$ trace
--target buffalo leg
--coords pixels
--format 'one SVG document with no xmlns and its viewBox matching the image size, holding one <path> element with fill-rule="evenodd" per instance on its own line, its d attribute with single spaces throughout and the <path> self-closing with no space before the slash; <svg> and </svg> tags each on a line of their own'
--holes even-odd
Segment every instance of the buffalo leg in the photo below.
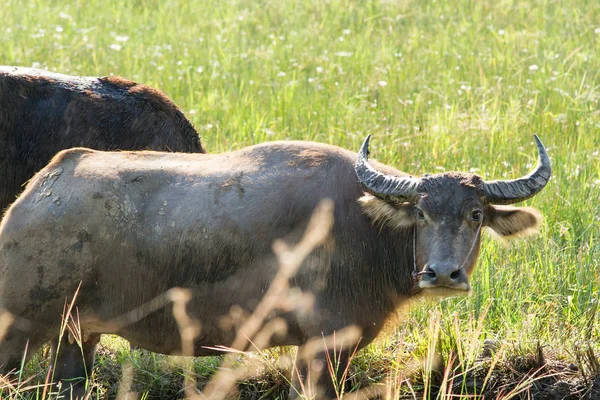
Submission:
<svg viewBox="0 0 600 400">
<path fill-rule="evenodd" d="M 301 357 L 302 351 L 300 347 L 292 373 L 292 384 L 290 390 L 290 399 L 296 399 L 302 396 L 306 396 L 306 398 L 327 399 L 335 399 L 342 395 L 342 387 L 344 383 L 344 379 L 347 375 L 346 371 L 349 367 L 349 355 L 348 351 L 335 351 L 331 350 L 326 353 L 321 353 L 311 360 L 306 360 Z"/>
<path fill-rule="evenodd" d="M 100 334 L 91 334 L 80 346 L 78 342 L 70 343 L 67 334 L 63 336 L 59 347 L 58 338 L 54 338 L 51 343 L 52 354 L 53 378 L 54 382 L 61 382 L 61 392 L 66 394 L 67 398 L 78 399 L 83 399 L 86 391 L 86 381 L 91 375 L 93 367 L 97 345 L 100 339 Z"/>
<path fill-rule="evenodd" d="M 0 374 L 4 375 L 11 372 L 19 372 L 22 362 L 26 363 L 37 350 L 49 339 L 44 330 L 39 330 L 35 332 L 25 332 L 11 326 L 0 342 Z"/>
</svg>

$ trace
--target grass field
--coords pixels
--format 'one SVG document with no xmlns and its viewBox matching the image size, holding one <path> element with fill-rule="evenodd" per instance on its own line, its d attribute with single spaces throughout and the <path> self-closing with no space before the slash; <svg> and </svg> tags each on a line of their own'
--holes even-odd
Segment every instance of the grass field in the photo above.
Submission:
<svg viewBox="0 0 600 400">
<path fill-rule="evenodd" d="M 474 171 L 489 179 L 522 176 L 535 164 L 536 151 L 532 136 L 536 132 L 548 147 L 553 165 L 553 178 L 544 191 L 528 203 L 542 211 L 545 221 L 539 236 L 507 245 L 485 238 L 471 297 L 416 303 L 388 333 L 356 357 L 352 370 L 351 389 L 388 381 L 389 397 L 430 398 L 487 393 L 487 398 L 537 395 L 544 398 L 600 398 L 600 325 L 598 314 L 600 283 L 600 2 L 583 0 L 293 1 L 157 1 L 98 1 L 7 0 L 0 9 L 0 64 L 40 67 L 73 75 L 120 75 L 163 89 L 196 125 L 209 152 L 220 152 L 264 141 L 286 139 L 316 140 L 356 150 L 367 134 L 373 134 L 371 154 L 379 160 L 414 174 L 452 170 Z M 115 338 L 105 338 L 93 381 L 100 396 L 115 397 L 123 363 L 132 367 L 136 391 L 145 399 L 176 398 L 183 382 L 182 369 L 167 358 L 142 351 L 130 352 L 127 344 Z M 273 367 L 241 384 L 242 398 L 275 398 L 286 390 L 285 379 L 274 369 L 276 350 L 261 356 Z M 218 368 L 219 358 L 197 359 L 193 365 L 201 384 Z M 436 350 L 450 378 L 423 362 Z M 44 375 L 45 361 L 37 357 L 26 372 Z M 490 358 L 480 357 L 485 341 L 501 347 Z M 36 392 L 11 392 L 16 399 Z"/>
</svg>

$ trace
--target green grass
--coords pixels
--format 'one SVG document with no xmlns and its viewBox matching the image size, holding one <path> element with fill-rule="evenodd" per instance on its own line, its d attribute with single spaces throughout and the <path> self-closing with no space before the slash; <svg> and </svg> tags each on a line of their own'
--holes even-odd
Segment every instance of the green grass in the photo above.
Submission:
<svg viewBox="0 0 600 400">
<path fill-rule="evenodd" d="M 445 170 L 475 171 L 485 178 L 517 177 L 526 173 L 537 156 L 531 133 L 537 133 L 548 147 L 554 170 L 553 178 L 544 191 L 528 203 L 540 209 L 546 218 L 540 236 L 505 246 L 486 238 L 474 280 L 473 294 L 468 298 L 416 303 L 393 332 L 360 354 L 354 365 L 359 383 L 410 370 L 410 360 L 426 354 L 433 336 L 437 337 L 443 359 L 465 345 L 469 330 L 486 310 L 478 335 L 470 340 L 480 343 L 490 337 L 510 347 L 500 364 L 515 354 L 535 354 L 539 342 L 551 359 L 573 363 L 586 347 L 599 352 L 600 230 L 600 2 L 589 0 L 548 0 L 526 1 L 497 0 L 377 1 L 141 1 L 76 0 L 67 4 L 52 0 L 6 1 L 2 5 L 0 35 L 0 62 L 7 65 L 34 66 L 76 75 L 120 75 L 163 89 L 185 112 L 198 129 L 209 152 L 220 152 L 270 140 L 289 139 L 316 140 L 356 150 L 366 134 L 373 134 L 372 153 L 379 160 L 415 174 Z M 150 386 L 138 390 L 163 399 L 164 375 L 163 358 L 130 352 L 111 341 L 105 345 L 117 349 L 100 357 L 99 363 L 113 368 L 129 359 Z M 202 376 L 215 369 L 214 360 L 198 360 L 195 367 Z M 459 356 L 462 366 L 471 365 L 477 354 Z M 439 334 L 431 331 L 431 315 L 438 316 Z M 260 382 L 249 382 L 250 387 L 263 387 Z"/>
</svg>

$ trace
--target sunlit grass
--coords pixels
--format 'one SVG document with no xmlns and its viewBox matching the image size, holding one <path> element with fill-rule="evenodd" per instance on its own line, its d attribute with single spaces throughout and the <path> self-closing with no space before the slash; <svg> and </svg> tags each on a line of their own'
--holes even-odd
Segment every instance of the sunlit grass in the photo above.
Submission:
<svg viewBox="0 0 600 400">
<path fill-rule="evenodd" d="M 478 341 L 488 338 L 533 348 L 540 342 L 558 356 L 570 359 L 576 347 L 588 342 L 598 351 L 600 328 L 597 316 L 600 286 L 599 258 L 600 172 L 600 2 L 583 0 L 495 1 L 258 1 L 70 1 L 8 1 L 2 4 L 0 35 L 0 60 L 2 64 L 40 67 L 76 75 L 121 75 L 163 89 L 195 123 L 209 152 L 219 152 L 269 140 L 299 139 L 325 142 L 356 150 L 366 134 L 373 134 L 372 153 L 375 158 L 412 173 L 458 170 L 474 171 L 486 178 L 515 177 L 526 173 L 536 161 L 532 133 L 537 133 L 548 147 L 553 165 L 553 179 L 541 194 L 527 203 L 540 209 L 546 218 L 539 237 L 507 245 L 485 239 L 470 298 L 416 303 L 395 332 L 361 354 L 356 362 L 365 372 L 381 362 L 396 363 L 389 353 L 400 336 L 408 353 L 426 355 L 430 314 L 440 311 L 441 334 L 447 343 L 452 334 L 446 327 L 457 325 L 465 333 L 486 309 Z M 119 361 L 143 359 L 121 346 L 106 342 Z M 147 374 L 160 383 L 160 372 Z"/>
</svg>

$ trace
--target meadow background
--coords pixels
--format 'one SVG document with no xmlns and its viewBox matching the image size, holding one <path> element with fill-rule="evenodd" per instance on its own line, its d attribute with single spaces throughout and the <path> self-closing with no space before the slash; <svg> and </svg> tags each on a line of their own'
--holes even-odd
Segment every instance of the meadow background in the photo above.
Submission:
<svg viewBox="0 0 600 400">
<path fill-rule="evenodd" d="M 387 380 L 392 399 L 401 393 L 414 398 L 480 393 L 509 398 L 524 381 L 527 387 L 520 397 L 555 384 L 554 394 L 562 387 L 571 398 L 600 398 L 600 323 L 598 318 L 600 237 L 600 2 L 593 0 L 281 1 L 218 0 L 213 1 L 93 0 L 67 2 L 47 0 L 7 0 L 0 7 L 0 64 L 41 68 L 74 75 L 120 75 L 164 90 L 184 111 L 197 128 L 208 151 L 216 153 L 270 140 L 297 139 L 325 142 L 356 150 L 367 134 L 373 134 L 371 154 L 379 160 L 414 174 L 452 170 L 474 171 L 487 179 L 519 177 L 531 170 L 537 156 L 532 134 L 536 132 L 547 146 L 553 165 L 553 178 L 541 194 L 526 203 L 540 209 L 546 218 L 539 237 L 504 244 L 485 238 L 470 297 L 415 303 L 389 331 L 356 358 L 351 373 L 351 389 Z M 107 336 L 100 351 L 93 383 L 100 397 L 115 397 L 123 363 L 133 366 L 135 385 L 142 398 L 173 398 L 181 394 L 181 370 L 167 358 L 138 350 L 130 353 L 127 343 Z M 286 390 L 285 380 L 274 366 L 240 386 L 242 398 L 275 398 Z M 218 357 L 194 361 L 200 384 L 217 369 Z M 456 381 L 439 378 L 426 361 L 434 352 Z M 28 368 L 27 375 L 44 374 L 45 362 L 40 356 Z M 277 350 L 253 357 L 276 358 Z M 498 346 L 490 359 L 480 355 Z"/>
</svg>

